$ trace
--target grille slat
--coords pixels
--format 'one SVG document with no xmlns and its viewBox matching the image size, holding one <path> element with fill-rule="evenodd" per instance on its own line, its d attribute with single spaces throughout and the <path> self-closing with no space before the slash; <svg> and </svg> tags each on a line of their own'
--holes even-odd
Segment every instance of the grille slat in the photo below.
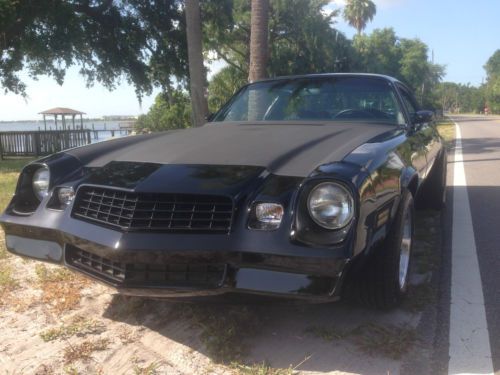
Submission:
<svg viewBox="0 0 500 375">
<path fill-rule="evenodd" d="M 233 212 L 233 204 L 230 198 L 221 196 L 151 193 L 139 193 L 122 191 L 117 189 L 88 186 L 82 186 L 78 191 L 73 208 L 72 216 L 76 218 L 124 231 L 145 231 L 149 230 L 178 232 L 187 231 L 203 231 L 211 233 L 229 233 L 231 228 Z"/>
<path fill-rule="evenodd" d="M 65 258 L 67 263 L 72 266 L 83 271 L 90 273 L 102 280 L 127 287 L 157 286 L 204 287 L 209 287 L 214 288 L 220 286 L 224 278 L 226 265 L 215 263 L 208 264 L 200 263 L 147 264 L 139 263 L 125 263 L 112 261 L 103 257 L 98 256 L 68 244 L 65 251 Z"/>
</svg>

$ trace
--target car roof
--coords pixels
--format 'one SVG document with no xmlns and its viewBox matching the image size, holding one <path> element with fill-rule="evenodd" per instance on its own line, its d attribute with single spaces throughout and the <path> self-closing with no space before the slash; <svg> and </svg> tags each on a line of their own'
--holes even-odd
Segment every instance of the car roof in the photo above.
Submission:
<svg viewBox="0 0 500 375">
<path fill-rule="evenodd" d="M 357 77 L 376 78 L 386 80 L 391 82 L 395 82 L 402 83 L 397 79 L 390 76 L 380 74 L 368 73 L 318 73 L 314 74 L 293 75 L 287 76 L 281 76 L 270 78 L 265 79 L 252 82 L 253 83 L 274 81 L 285 80 L 289 80 L 307 78 L 317 78 L 340 77 Z"/>
</svg>

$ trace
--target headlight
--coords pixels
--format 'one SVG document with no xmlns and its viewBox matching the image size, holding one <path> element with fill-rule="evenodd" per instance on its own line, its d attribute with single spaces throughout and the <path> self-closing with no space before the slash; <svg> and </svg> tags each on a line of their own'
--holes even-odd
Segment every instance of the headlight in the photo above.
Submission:
<svg viewBox="0 0 500 375">
<path fill-rule="evenodd" d="M 45 167 L 41 167 L 35 171 L 33 176 L 32 183 L 33 190 L 35 194 L 40 201 L 48 195 L 50 176 L 49 170 Z"/>
<path fill-rule="evenodd" d="M 347 225 L 353 217 L 354 213 L 354 200 L 350 192 L 345 188 L 337 183 L 329 182 L 325 182 L 319 184 L 313 188 L 308 197 L 308 208 L 311 218 L 319 225 L 327 229 L 339 229 Z"/>
<path fill-rule="evenodd" d="M 59 188 L 57 193 L 59 201 L 63 206 L 68 206 L 73 200 L 75 196 L 74 188 L 70 187 L 62 187 L 60 188 Z"/>
<path fill-rule="evenodd" d="M 273 203 L 259 203 L 253 208 L 253 213 L 250 217 L 249 226 L 250 229 L 267 230 L 273 230 L 278 229 L 281 223 L 284 213 L 284 209 L 281 204 Z"/>
<path fill-rule="evenodd" d="M 273 227 L 278 227 L 281 222 L 283 215 L 284 210 L 282 205 L 273 203 L 259 203 L 256 207 L 256 214 L 257 220 L 261 222 L 269 225 Z"/>
</svg>

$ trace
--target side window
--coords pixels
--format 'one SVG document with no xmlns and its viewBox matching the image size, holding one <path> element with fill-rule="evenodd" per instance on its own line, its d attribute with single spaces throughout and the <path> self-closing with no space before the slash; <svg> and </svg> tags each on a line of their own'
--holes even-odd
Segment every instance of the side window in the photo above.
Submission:
<svg viewBox="0 0 500 375">
<path fill-rule="evenodd" d="M 412 121 L 415 117 L 418 110 L 418 108 L 412 96 L 404 89 L 403 90 L 400 86 L 400 92 L 403 100 L 403 104 L 406 108 L 409 114 Z"/>
</svg>

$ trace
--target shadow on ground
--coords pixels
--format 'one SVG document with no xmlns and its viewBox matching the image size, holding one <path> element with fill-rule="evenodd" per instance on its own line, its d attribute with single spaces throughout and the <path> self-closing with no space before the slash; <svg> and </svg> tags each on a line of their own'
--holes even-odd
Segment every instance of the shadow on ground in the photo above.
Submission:
<svg viewBox="0 0 500 375">
<path fill-rule="evenodd" d="M 185 303 L 115 295 L 103 314 L 106 318 L 148 328 L 163 337 L 175 341 L 209 357 L 215 362 L 248 364 L 265 363 L 272 368 L 285 369 L 296 368 L 303 371 L 359 373 L 366 374 L 397 374 L 403 357 L 419 344 L 416 330 L 420 319 L 420 313 L 429 303 L 433 303 L 433 292 L 427 283 L 433 268 L 437 267 L 439 255 L 439 213 L 419 213 L 417 234 L 418 240 L 415 245 L 412 272 L 412 295 L 401 309 L 384 312 L 353 306 L 345 302 L 322 304 L 313 304 L 239 296 L 220 297 L 211 303 L 203 302 Z"/>
</svg>

